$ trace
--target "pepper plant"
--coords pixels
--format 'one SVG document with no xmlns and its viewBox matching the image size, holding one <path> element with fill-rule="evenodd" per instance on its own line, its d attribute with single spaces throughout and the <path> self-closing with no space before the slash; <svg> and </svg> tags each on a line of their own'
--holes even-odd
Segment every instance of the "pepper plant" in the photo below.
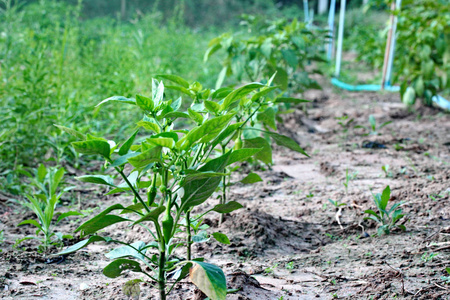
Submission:
<svg viewBox="0 0 450 300">
<path fill-rule="evenodd" d="M 225 276 L 221 269 L 193 256 L 192 244 L 212 237 L 225 244 L 229 243 L 228 237 L 221 232 L 205 233 L 206 226 L 201 226 L 201 221 L 207 213 L 216 212 L 220 214 L 229 213 L 243 206 L 237 202 L 225 200 L 206 211 L 200 206 L 219 188 L 231 165 L 267 150 L 259 144 L 243 141 L 243 147 L 236 147 L 234 141 L 259 113 L 261 107 L 269 105 L 265 97 L 272 89 L 268 85 L 253 83 L 234 89 L 213 91 L 202 96 L 203 102 L 195 98 L 186 112 L 181 111 L 181 97 L 174 101 L 165 99 L 164 84 L 154 79 L 152 83 L 152 98 L 139 95 L 134 99 L 116 96 L 104 100 L 98 105 L 113 102 L 138 106 L 144 113 L 143 119 L 137 122 L 138 129 L 126 140 L 120 143 L 86 134 L 62 126 L 58 127 L 82 140 L 72 144 L 78 153 L 100 155 L 105 161 L 105 166 L 114 169 L 124 181 L 118 184 L 109 175 L 89 175 L 78 177 L 81 181 L 105 185 L 113 188 L 109 193 L 129 193 L 134 200 L 130 205 L 114 204 L 75 230 L 88 238 L 59 253 L 60 255 L 72 253 L 96 241 L 116 242 L 122 246 L 106 254 L 113 261 L 102 270 L 107 277 L 116 278 L 126 270 L 143 273 L 151 279 L 153 286 L 159 290 L 160 299 L 165 299 L 177 283 L 189 274 L 190 280 L 211 299 L 225 299 L 227 293 Z M 152 237 L 152 241 L 137 241 L 131 244 L 98 235 L 98 231 L 120 222 L 133 226 L 142 226 Z M 299 145 L 288 137 L 267 130 L 276 143 L 303 153 Z M 187 90 L 191 87 L 186 81 L 173 75 L 166 76 Z M 238 112 L 243 106 L 248 111 L 244 114 Z M 180 252 L 184 253 L 184 257 L 180 259 Z M 136 286 L 133 281 L 129 286 Z M 168 283 L 169 275 L 172 280 Z M 144 136 L 141 131 L 146 131 Z"/>
<path fill-rule="evenodd" d="M 323 51 L 323 44 L 328 33 L 324 30 L 314 30 L 307 28 L 307 24 L 294 19 L 291 23 L 284 19 L 272 21 L 261 21 L 253 16 L 244 15 L 241 24 L 245 26 L 247 33 L 242 32 L 235 34 L 226 33 L 211 40 L 204 57 L 205 62 L 217 51 L 223 50 L 226 56 L 223 61 L 223 68 L 218 77 L 216 88 L 221 86 L 226 76 L 234 75 L 239 80 L 245 79 L 251 81 L 267 78 L 276 73 L 274 82 L 280 86 L 283 91 L 289 88 L 295 92 L 301 92 L 308 88 L 320 88 L 319 84 L 309 77 L 309 73 L 321 73 L 318 69 L 305 70 L 307 66 L 311 61 L 320 62 L 327 61 L 322 57 Z"/>
</svg>

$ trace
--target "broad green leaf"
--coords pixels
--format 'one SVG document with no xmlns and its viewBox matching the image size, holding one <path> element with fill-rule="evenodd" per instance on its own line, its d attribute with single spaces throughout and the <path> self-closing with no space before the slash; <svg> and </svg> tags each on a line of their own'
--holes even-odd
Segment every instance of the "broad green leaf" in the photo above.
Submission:
<svg viewBox="0 0 450 300">
<path fill-rule="evenodd" d="M 188 108 L 188 111 L 190 118 L 198 124 L 202 124 L 203 122 L 203 115 L 195 111 L 190 108 Z"/>
<path fill-rule="evenodd" d="M 156 133 L 160 133 L 161 132 L 160 128 L 156 123 L 148 121 L 140 120 L 142 121 L 137 122 L 137 125 L 146 129 L 152 131 Z"/>
<path fill-rule="evenodd" d="M 136 95 L 136 104 L 143 110 L 148 112 L 152 112 L 154 108 L 154 105 L 153 100 L 148 97 L 147 97 L 140 95 Z"/>
<path fill-rule="evenodd" d="M 264 148 L 240 148 L 242 149 L 234 150 L 233 150 L 228 161 L 227 165 L 231 165 L 233 163 L 245 160 L 246 159 L 253 156 L 257 153 L 263 149 Z"/>
<path fill-rule="evenodd" d="M 260 88 L 264 87 L 264 85 L 260 83 L 252 83 L 245 85 L 235 90 L 225 97 L 221 106 L 221 111 L 223 111 L 227 109 L 230 105 L 232 103 L 247 95 L 253 91 Z"/>
<path fill-rule="evenodd" d="M 122 156 L 127 154 L 131 147 L 134 141 L 136 136 L 139 131 L 139 129 L 137 129 L 127 140 L 120 148 L 118 154 Z"/>
<path fill-rule="evenodd" d="M 219 242 L 223 244 L 225 244 L 229 245 L 230 243 L 230 242 L 229 238 L 225 234 L 218 232 L 214 232 L 212 235 L 214 238 L 215 239 Z"/>
<path fill-rule="evenodd" d="M 94 233 L 99 230 L 115 223 L 120 222 L 127 221 L 131 221 L 114 215 L 107 215 L 112 211 L 121 209 L 125 208 L 120 204 L 116 204 L 111 206 L 96 216 L 79 226 L 74 232 L 79 232 L 79 231 L 83 232 L 83 235 L 86 235 Z"/>
<path fill-rule="evenodd" d="M 78 216 L 83 215 L 82 213 L 75 211 L 71 211 L 63 213 L 58 216 L 56 224 L 57 223 L 58 223 L 62 220 L 67 217 L 76 215 Z"/>
<path fill-rule="evenodd" d="M 240 182 L 244 184 L 250 184 L 263 181 L 259 175 L 255 173 L 251 173 L 248 175 L 243 179 Z"/>
<path fill-rule="evenodd" d="M 220 183 L 222 177 L 211 177 L 190 181 L 183 186 L 184 190 L 184 194 L 181 200 L 181 206 L 185 211 L 189 208 L 200 204 L 207 200 L 214 192 Z M 226 166 L 231 152 L 227 152 L 227 153 L 221 156 L 210 161 L 200 168 L 198 171 L 203 172 L 211 171 L 214 172 L 222 172 Z"/>
<path fill-rule="evenodd" d="M 193 97 L 196 95 L 189 90 L 188 89 L 181 86 L 177 86 L 167 85 L 164 87 L 167 89 L 175 90 L 183 93 L 184 94 L 188 95 L 189 97 Z"/>
<path fill-rule="evenodd" d="M 271 136 L 274 141 L 279 145 L 300 153 L 308 157 L 310 156 L 292 139 L 286 136 L 279 134 L 271 132 L 265 132 L 267 133 Z"/>
<path fill-rule="evenodd" d="M 164 206 L 160 206 L 152 210 L 144 216 L 138 220 L 133 223 L 133 225 L 141 223 L 145 221 L 151 221 L 157 224 L 159 216 L 164 212 L 165 208 Z"/>
<path fill-rule="evenodd" d="M 186 80 L 181 77 L 176 75 L 164 74 L 156 75 L 156 77 L 158 77 L 166 79 L 179 85 L 185 88 L 189 88 L 189 84 Z"/>
<path fill-rule="evenodd" d="M 224 214 L 225 213 L 229 213 L 238 209 L 243 208 L 243 206 L 239 203 L 235 201 L 230 201 L 230 202 L 223 204 L 219 204 L 215 206 L 212 210 L 216 212 Z"/>
<path fill-rule="evenodd" d="M 153 137 L 146 140 L 146 141 L 156 146 L 165 147 L 171 149 L 175 146 L 175 141 L 171 138 L 165 137 L 161 137 L 153 138 Z"/>
<path fill-rule="evenodd" d="M 261 91 L 254 94 L 251 99 L 253 101 L 255 101 L 262 97 L 266 96 L 269 93 L 278 88 L 279 87 L 266 87 L 261 90 Z"/>
<path fill-rule="evenodd" d="M 262 150 L 258 152 L 254 155 L 255 158 L 267 164 L 272 164 L 272 150 L 270 144 L 264 138 L 260 137 L 255 137 L 257 138 L 249 139 L 245 139 L 244 142 L 244 148 L 262 148 Z"/>
<path fill-rule="evenodd" d="M 297 69 L 298 65 L 298 60 L 297 56 L 293 50 L 289 49 L 285 49 L 281 50 L 282 55 L 287 64 L 294 69 L 294 72 Z"/>
<path fill-rule="evenodd" d="M 39 229 L 39 230 L 44 231 L 41 225 L 42 224 L 39 224 L 36 220 L 28 219 L 30 220 L 26 220 L 21 222 L 16 226 L 26 225 L 27 224 L 33 225 Z"/>
<path fill-rule="evenodd" d="M 133 272 L 142 272 L 142 270 L 139 263 L 133 260 L 125 259 L 117 259 L 109 264 L 104 268 L 103 273 L 106 276 L 110 278 L 116 278 L 120 276 L 125 270 L 129 270 Z"/>
<path fill-rule="evenodd" d="M 46 176 L 48 172 L 47 169 L 44 164 L 40 164 L 37 170 L 37 178 L 38 182 L 44 182 Z"/>
<path fill-rule="evenodd" d="M 146 247 L 145 243 L 141 241 L 138 241 L 133 243 L 129 246 L 129 245 L 119 247 L 113 250 L 106 254 L 105 255 L 107 258 L 112 259 L 121 258 L 130 256 L 143 261 L 145 262 L 146 260 L 145 256 L 144 257 L 143 253 L 145 254 L 145 250 L 141 250 Z"/>
<path fill-rule="evenodd" d="M 301 103 L 310 102 L 309 100 L 300 99 L 288 97 L 280 97 L 275 100 L 275 103 L 288 103 L 297 104 Z"/>
<path fill-rule="evenodd" d="M 87 141 L 73 142 L 72 144 L 75 150 L 80 153 L 85 154 L 93 154 L 100 155 L 106 158 L 110 158 L 110 145 L 108 142 L 99 140 L 91 140 Z"/>
<path fill-rule="evenodd" d="M 220 108 L 220 104 L 217 103 L 213 101 L 207 100 L 205 100 L 204 103 L 207 110 L 216 114 L 219 112 Z"/>
<path fill-rule="evenodd" d="M 192 146 L 192 145 L 200 140 L 204 143 L 208 142 L 215 138 L 231 120 L 234 116 L 234 114 L 228 114 L 226 115 L 220 116 L 207 121 L 203 124 L 193 129 L 184 137 L 177 142 L 176 147 L 181 150 L 185 150 Z"/>
<path fill-rule="evenodd" d="M 195 243 L 201 243 L 205 242 L 209 240 L 208 233 L 207 235 L 206 231 L 200 231 L 200 232 L 193 236 L 192 237 L 192 241 Z"/>
<path fill-rule="evenodd" d="M 226 65 L 225 67 L 223 67 L 219 74 L 216 82 L 215 87 L 216 90 L 220 88 L 222 85 L 226 76 L 228 68 Z"/>
<path fill-rule="evenodd" d="M 212 148 L 214 148 L 220 143 L 226 139 L 230 135 L 235 133 L 237 129 L 238 129 L 242 126 L 243 122 L 238 122 L 240 123 L 235 123 L 228 126 L 221 132 L 217 138 L 215 138 L 211 145 Z"/>
<path fill-rule="evenodd" d="M 144 209 L 144 205 L 142 203 L 138 202 L 138 203 L 130 205 L 124 208 L 120 213 L 121 214 L 133 213 L 142 211 Z"/>
<path fill-rule="evenodd" d="M 173 109 L 174 113 L 176 111 L 178 111 L 178 110 L 181 106 L 182 102 L 182 98 L 180 97 L 178 98 L 176 99 L 178 100 L 173 101 L 173 103 L 169 106 Z"/>
<path fill-rule="evenodd" d="M 125 282 L 125 283 L 122 287 L 122 291 L 124 295 L 128 297 L 130 299 L 139 299 L 140 293 L 141 293 L 140 284 L 140 283 L 144 281 L 140 279 L 135 279 Z"/>
<path fill-rule="evenodd" d="M 136 105 L 136 100 L 134 99 L 128 98 L 121 96 L 112 96 L 102 101 L 98 104 L 95 106 L 100 106 L 100 105 L 111 101 L 124 103 Z"/>
<path fill-rule="evenodd" d="M 110 240 L 109 239 L 101 237 L 102 236 L 93 235 L 95 236 L 92 236 L 88 239 L 81 241 L 54 255 L 56 255 L 56 256 L 69 254 L 77 251 L 80 249 L 81 249 L 94 242 L 100 241 L 104 241 L 108 242 Z"/>
<path fill-rule="evenodd" d="M 174 119 L 172 120 L 179 118 L 185 118 L 189 119 L 190 117 L 190 115 L 183 112 L 180 112 L 174 111 L 172 112 L 166 113 L 163 118 L 170 119 Z"/>
<path fill-rule="evenodd" d="M 115 186 L 114 184 L 114 180 L 110 176 L 104 175 L 86 175 L 77 177 L 74 178 L 82 182 L 106 185 L 111 186 Z"/>
<path fill-rule="evenodd" d="M 287 72 L 282 68 L 277 68 L 276 71 L 277 72 L 275 78 L 274 77 L 274 82 L 278 84 L 281 88 L 283 91 L 287 90 L 288 86 L 288 82 L 289 80 Z"/>
<path fill-rule="evenodd" d="M 390 188 L 388 185 L 383 191 L 381 197 L 380 206 L 379 208 L 383 210 L 385 210 L 388 204 L 388 202 L 390 198 Z"/>
<path fill-rule="evenodd" d="M 233 91 L 233 89 L 229 87 L 225 87 L 215 90 L 211 95 L 211 99 L 217 99 L 219 100 L 224 98 L 228 95 Z"/>
<path fill-rule="evenodd" d="M 145 167 L 149 164 L 153 162 L 159 161 L 161 156 L 162 148 L 161 146 L 156 146 L 136 156 L 129 158 L 128 161 L 131 165 L 138 169 Z"/>
<path fill-rule="evenodd" d="M 58 187 L 62 180 L 65 173 L 65 169 L 63 168 L 59 168 L 61 169 L 58 169 L 51 180 L 52 181 L 51 184 L 50 194 L 52 195 L 56 194 L 56 191 Z"/>
<path fill-rule="evenodd" d="M 190 270 L 190 280 L 204 293 L 213 300 L 226 300 L 227 291 L 226 280 L 225 276 L 222 270 L 218 267 L 214 265 L 198 261 L 191 261 L 194 265 Z"/>
<path fill-rule="evenodd" d="M 227 175 L 227 173 L 208 172 L 197 172 L 199 173 L 188 174 L 184 179 L 181 184 L 181 186 L 183 186 L 188 183 L 192 181 L 207 178 L 218 177 L 222 177 Z"/>
<path fill-rule="evenodd" d="M 63 126 L 54 124 L 54 126 L 55 126 L 61 130 L 69 134 L 82 140 L 86 140 L 86 135 L 80 132 L 70 128 Z"/>
<path fill-rule="evenodd" d="M 158 83 L 159 82 L 155 79 L 152 79 L 152 98 L 154 106 L 153 111 L 156 112 L 161 105 L 163 100 L 164 94 L 164 85 L 162 81 Z"/>
<path fill-rule="evenodd" d="M 276 123 L 275 119 L 276 115 L 275 109 L 272 107 L 268 107 L 264 112 L 258 113 L 257 118 L 257 119 L 261 121 L 266 125 L 270 127 L 275 130 L 277 130 Z"/>
<path fill-rule="evenodd" d="M 381 219 L 379 215 L 377 214 L 372 210 L 365 210 L 364 213 L 366 213 L 374 217 L 375 217 L 375 221 L 379 222 Z"/>
<path fill-rule="evenodd" d="M 121 156 L 112 162 L 111 167 L 114 167 L 121 166 L 126 163 L 127 163 L 129 158 L 142 154 L 139 152 L 131 152 L 126 154 L 122 156 Z"/>
</svg>

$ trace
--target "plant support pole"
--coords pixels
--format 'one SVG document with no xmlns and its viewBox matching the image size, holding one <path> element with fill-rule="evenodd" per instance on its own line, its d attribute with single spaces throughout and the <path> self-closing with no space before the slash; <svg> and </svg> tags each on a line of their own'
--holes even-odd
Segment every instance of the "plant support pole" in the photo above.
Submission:
<svg viewBox="0 0 450 300">
<path fill-rule="evenodd" d="M 336 0 L 331 0 L 330 5 L 328 20 L 329 33 L 330 37 L 328 45 L 327 57 L 329 61 L 330 60 L 332 59 L 334 44 L 334 24 L 335 14 Z"/>
<path fill-rule="evenodd" d="M 392 41 L 390 49 L 389 59 L 388 64 L 386 78 L 386 85 L 390 86 L 391 84 L 392 72 L 394 57 L 395 48 L 396 40 L 396 36 L 397 20 L 397 16 L 395 16 L 394 19 L 393 26 L 392 24 L 393 30 L 393 34 Z M 396 0 L 396 9 L 400 11 L 401 5 L 401 0 Z"/>
<path fill-rule="evenodd" d="M 394 16 L 394 12 L 396 8 L 396 6 L 395 1 L 392 1 L 391 8 L 391 13 L 390 20 L 391 26 L 388 33 L 387 41 L 385 51 L 384 61 L 383 66 L 382 79 L 381 86 L 381 90 L 384 90 L 384 87 L 386 83 L 386 79 L 389 61 L 390 61 L 391 53 L 391 46 L 393 37 L 394 21 L 395 20 Z"/>
<path fill-rule="evenodd" d="M 341 2 L 340 11 L 339 22 L 338 41 L 336 57 L 335 77 L 339 77 L 341 64 L 342 54 L 343 38 L 344 28 L 345 14 L 346 4 L 346 0 L 342 0 Z"/>
<path fill-rule="evenodd" d="M 303 0 L 304 17 L 305 23 L 308 23 L 309 21 L 309 15 L 308 0 Z"/>
</svg>

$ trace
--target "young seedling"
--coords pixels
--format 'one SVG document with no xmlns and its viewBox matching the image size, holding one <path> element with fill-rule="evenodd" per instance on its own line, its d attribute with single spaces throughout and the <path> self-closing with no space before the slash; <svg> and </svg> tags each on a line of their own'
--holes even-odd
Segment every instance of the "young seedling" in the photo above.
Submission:
<svg viewBox="0 0 450 300">
<path fill-rule="evenodd" d="M 365 136 L 372 135 L 376 135 L 380 134 L 377 132 L 387 125 L 393 122 L 391 121 L 385 122 L 381 124 L 381 125 L 377 127 L 375 116 L 371 115 L 369 117 L 369 127 L 364 126 L 360 125 L 355 126 L 355 128 L 361 128 L 369 132 L 363 135 Z"/>
<path fill-rule="evenodd" d="M 445 269 L 447 273 L 449 276 L 442 276 L 441 278 L 444 282 L 446 284 L 450 284 L 450 271 L 450 267 L 448 267 Z"/>
<path fill-rule="evenodd" d="M 40 240 L 42 244 L 41 247 L 43 251 L 46 251 L 50 245 L 60 245 L 63 238 L 71 238 L 71 235 L 64 235 L 54 232 L 54 226 L 67 217 L 75 215 L 81 215 L 81 213 L 74 211 L 70 211 L 59 215 L 55 224 L 53 224 L 53 219 L 56 205 L 63 194 L 67 191 L 71 189 L 71 187 L 60 190 L 59 186 L 62 182 L 65 171 L 63 168 L 47 168 L 42 163 L 35 172 L 35 176 L 30 178 L 31 184 L 40 191 L 33 194 L 26 194 L 27 201 L 22 203 L 26 207 L 33 211 L 39 219 L 37 221 L 32 219 L 26 220 L 19 223 L 18 226 L 29 224 L 37 227 L 36 237 L 26 237 L 17 241 L 16 244 L 17 245 L 25 240 L 32 239 L 36 239 Z M 44 236 L 42 239 L 38 237 L 40 232 L 42 232 Z M 56 236 L 56 240 L 52 238 Z"/>
<path fill-rule="evenodd" d="M 357 177 L 358 173 L 359 172 L 354 172 L 351 174 L 349 174 L 349 172 L 348 168 L 346 169 L 345 182 L 343 184 L 345 188 L 345 192 L 346 196 L 348 193 L 348 189 L 350 180 L 354 180 Z"/>
<path fill-rule="evenodd" d="M 387 234 L 394 228 L 398 228 L 404 231 L 407 228 L 401 224 L 397 224 L 404 216 L 401 209 L 397 209 L 404 202 L 399 202 L 394 204 L 390 209 L 387 208 L 390 197 L 390 187 L 388 186 L 383 190 L 382 194 L 376 194 L 374 197 L 374 202 L 378 209 L 378 213 L 369 209 L 364 212 L 370 215 L 363 219 L 370 219 L 376 221 L 379 225 L 378 229 L 377 231 L 378 235 Z"/>
<path fill-rule="evenodd" d="M 391 170 L 390 172 L 390 167 L 387 163 L 387 165 L 383 165 L 382 167 L 382 171 L 384 172 L 386 178 L 392 178 L 393 176 L 393 174 Z"/>
<path fill-rule="evenodd" d="M 165 99 L 165 84 L 154 79 L 152 83 L 152 97 L 137 95 L 135 99 L 116 96 L 106 99 L 100 103 L 116 102 L 138 106 L 145 116 L 136 124 L 140 127 L 125 141 L 119 144 L 105 139 L 83 134 L 62 126 L 58 127 L 82 140 L 72 144 L 79 153 L 87 155 L 100 155 L 105 161 L 105 166 L 114 169 L 124 181 L 118 185 L 109 175 L 89 175 L 78 177 L 80 181 L 104 185 L 113 189 L 107 194 L 126 193 L 132 196 L 130 205 L 114 204 L 75 230 L 88 238 L 59 253 L 59 255 L 72 253 L 94 242 L 102 241 L 121 244 L 122 246 L 105 255 L 113 261 L 104 268 L 103 274 L 114 279 L 127 270 L 144 274 L 152 280 L 151 286 L 159 289 L 160 300 L 165 300 L 177 283 L 188 275 L 193 283 L 212 300 L 224 300 L 227 293 L 225 275 L 220 268 L 193 256 L 192 243 L 208 241 L 211 237 L 224 244 L 231 243 L 226 235 L 219 232 L 207 233 L 208 226 L 202 224 L 203 217 L 210 212 L 228 213 L 243 207 L 238 202 L 222 199 L 221 203 L 203 212 L 200 207 L 214 192 L 219 191 L 225 177 L 229 175 L 230 166 L 258 154 L 264 147 L 244 140 L 242 148 L 235 148 L 233 142 L 265 103 L 264 96 L 270 88 L 260 83 L 251 83 L 234 90 L 229 88 L 205 93 L 195 98 L 187 112 L 180 111 L 181 98 L 174 101 Z M 96 234 L 101 230 L 117 223 L 124 223 L 130 226 L 140 226 L 150 234 L 152 240 L 126 243 Z M 271 136 L 277 144 L 303 151 L 293 140 L 273 132 L 263 131 Z M 184 79 L 170 75 L 164 75 L 175 81 L 188 92 L 192 87 Z M 239 106 L 244 103 L 249 113 L 245 119 L 237 119 Z M 135 142 L 141 128 L 151 132 Z M 127 291 L 137 291 L 134 283 L 128 285 Z M 178 122 L 178 118 L 188 119 L 188 122 Z M 191 215 L 194 208 L 197 215 Z"/>
</svg>

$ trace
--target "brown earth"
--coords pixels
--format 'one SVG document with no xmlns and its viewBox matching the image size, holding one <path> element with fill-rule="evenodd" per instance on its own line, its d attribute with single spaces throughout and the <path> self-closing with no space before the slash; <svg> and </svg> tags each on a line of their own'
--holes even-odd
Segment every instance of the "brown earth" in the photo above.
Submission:
<svg viewBox="0 0 450 300">
<path fill-rule="evenodd" d="M 224 232 L 230 237 L 231 245 L 227 246 L 211 241 L 195 245 L 194 253 L 221 267 L 227 276 L 229 288 L 238 288 L 238 292 L 229 295 L 228 299 L 409 299 L 450 299 L 450 284 L 441 277 L 450 275 L 445 272 L 450 263 L 450 116 L 437 109 L 418 107 L 413 111 L 404 108 L 396 94 L 384 93 L 347 93 L 325 84 L 324 91 L 309 91 L 302 97 L 313 101 L 306 115 L 301 109 L 287 116 L 279 130 L 297 140 L 312 157 L 308 158 L 282 148 L 276 148 L 274 152 L 274 165 L 270 170 L 256 171 L 265 181 L 250 186 L 238 184 L 231 189 L 230 198 L 244 204 L 244 208 L 226 216 L 224 222 L 218 227 L 218 215 L 209 215 L 205 221 L 214 230 Z M 16 239 L 33 234 L 34 230 L 28 226 L 16 227 L 19 222 L 33 216 L 14 204 L 6 201 L 7 195 L 0 194 L 0 230 L 4 231 L 5 239 L 0 245 L 0 296 L 5 299 L 126 299 L 120 288 L 125 281 L 140 277 L 133 272 L 113 281 L 102 275 L 102 268 L 109 262 L 102 253 L 111 245 L 92 244 L 58 264 L 45 264 L 45 255 L 36 252 L 36 244 L 29 240 L 21 244 L 21 250 L 13 249 L 12 245 Z M 390 203 L 404 202 L 402 208 L 407 216 L 402 222 L 406 227 L 406 232 L 394 231 L 389 235 L 376 236 L 376 223 L 364 219 L 364 209 L 375 209 L 372 193 L 380 193 L 388 184 L 392 191 Z M 71 194 L 76 200 L 81 198 L 81 208 L 96 211 L 123 199 L 102 196 L 102 191 L 90 187 L 80 186 Z M 141 231 L 118 225 L 108 229 L 105 233 L 130 241 L 147 238 Z M 204 299 L 188 281 L 183 281 L 174 290 L 169 299 Z M 368 126 L 369 114 L 374 115 L 378 124 L 393 121 L 373 135 L 365 136 L 368 131 L 354 125 Z M 71 233 L 81 222 L 74 217 L 63 223 L 61 231 Z M 150 289 L 148 283 L 142 283 L 140 299 L 155 299 L 155 291 Z M 343 116 L 354 119 L 345 133 L 335 118 Z M 338 210 L 331 205 L 328 199 L 347 204 Z M 249 167 L 243 166 L 237 177 L 244 177 Z M 344 186 L 347 169 L 350 179 L 347 191 Z M 77 207 L 77 201 L 66 199 L 67 203 Z M 389 173 L 385 174 L 381 168 L 389 164 Z M 363 148 L 367 146 L 383 146 L 383 148 Z"/>
</svg>

